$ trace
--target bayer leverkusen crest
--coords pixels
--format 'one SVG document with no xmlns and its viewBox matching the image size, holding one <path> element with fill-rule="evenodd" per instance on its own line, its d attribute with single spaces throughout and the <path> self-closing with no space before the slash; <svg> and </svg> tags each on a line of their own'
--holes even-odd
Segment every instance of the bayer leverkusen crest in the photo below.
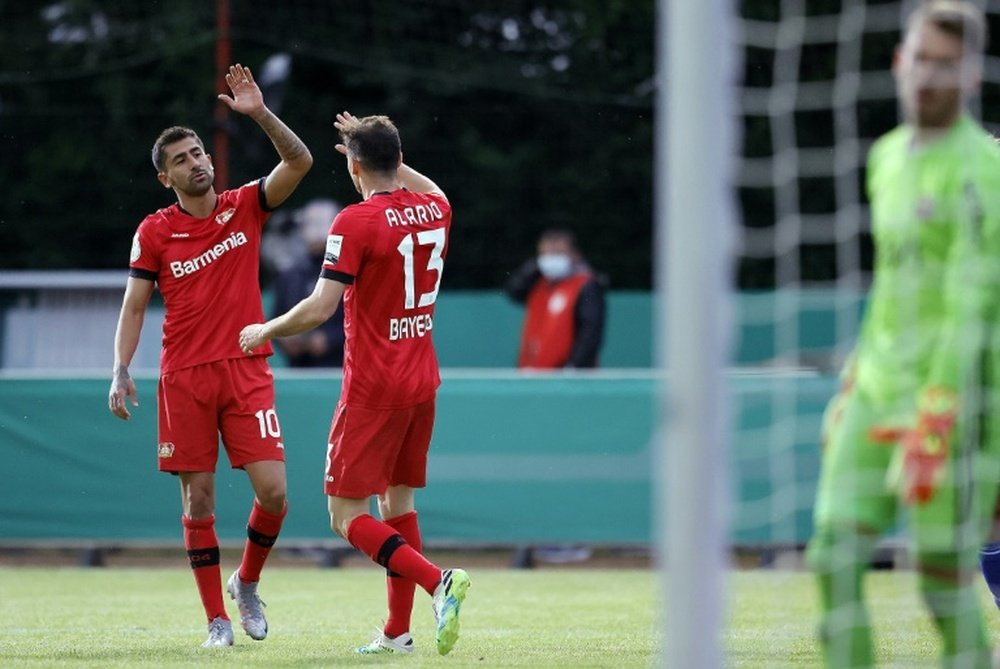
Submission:
<svg viewBox="0 0 1000 669">
<path fill-rule="evenodd" d="M 220 225 L 225 225 L 232 217 L 235 213 L 235 208 L 229 208 L 216 216 L 215 219 L 216 223 Z"/>
</svg>

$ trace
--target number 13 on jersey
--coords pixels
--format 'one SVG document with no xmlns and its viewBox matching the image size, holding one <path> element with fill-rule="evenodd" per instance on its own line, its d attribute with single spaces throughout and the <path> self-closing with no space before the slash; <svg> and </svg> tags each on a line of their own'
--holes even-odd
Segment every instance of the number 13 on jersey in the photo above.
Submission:
<svg viewBox="0 0 1000 669">
<path fill-rule="evenodd" d="M 396 248 L 403 258 L 405 302 L 404 309 L 410 309 L 428 306 L 434 304 L 439 290 L 443 269 L 443 252 L 446 240 L 446 228 L 436 228 L 415 233 L 407 234 Z M 422 294 L 416 299 L 414 256 L 415 245 L 426 246 L 433 245 L 425 271 L 433 271 L 437 274 L 433 290 Z"/>
</svg>

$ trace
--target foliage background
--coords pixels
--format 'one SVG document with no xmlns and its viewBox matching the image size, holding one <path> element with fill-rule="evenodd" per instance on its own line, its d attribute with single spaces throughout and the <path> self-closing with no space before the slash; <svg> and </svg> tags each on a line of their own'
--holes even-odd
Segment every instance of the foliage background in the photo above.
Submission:
<svg viewBox="0 0 1000 669">
<path fill-rule="evenodd" d="M 334 145 L 337 138 L 331 123 L 337 110 L 388 114 L 400 126 L 407 160 L 440 183 L 452 199 L 456 213 L 446 288 L 492 288 L 532 250 L 539 231 L 559 225 L 575 229 L 593 263 L 612 271 L 617 288 L 650 286 L 653 14 L 652 2 L 461 2 L 457 0 L 352 2 L 231 0 L 232 59 L 251 66 L 260 80 L 265 59 L 279 52 L 291 55 L 290 77 L 280 89 L 264 89 L 269 104 L 311 147 L 317 163 L 288 206 L 296 207 L 315 197 L 331 197 L 346 204 L 357 199 Z M 123 268 L 134 228 L 145 214 L 172 201 L 155 179 L 148 152 L 160 129 L 177 123 L 193 126 L 211 148 L 214 128 L 215 3 L 203 1 L 67 0 L 2 4 L 0 67 L 0 179 L 6 192 L 0 202 L 0 268 Z M 250 120 L 230 115 L 225 127 L 232 137 L 230 186 L 266 174 L 276 161 L 267 140 Z"/>
<path fill-rule="evenodd" d="M 357 198 L 335 151 L 334 113 L 387 113 L 401 128 L 406 159 L 446 188 L 457 214 L 444 288 L 494 288 L 532 251 L 539 231 L 554 226 L 573 228 L 592 263 L 609 274 L 614 289 L 650 289 L 652 281 L 653 131 L 655 0 L 374 0 L 366 3 L 343 0 L 230 0 L 232 59 L 252 66 L 260 80 L 264 62 L 279 53 L 291 57 L 290 74 L 283 84 L 264 89 L 269 103 L 312 148 L 317 164 L 287 207 L 295 208 L 318 196 L 349 203 Z M 48 0 L 0 1 L 0 239 L 0 268 L 117 268 L 125 266 L 132 230 L 146 213 L 173 200 L 156 182 L 147 154 L 154 138 L 166 126 L 183 123 L 197 129 L 210 148 L 217 129 L 215 91 L 216 1 Z M 773 191 L 769 187 L 737 189 L 743 226 L 777 251 L 741 255 L 735 272 L 740 289 L 767 289 L 781 283 L 778 253 L 796 253 L 796 281 L 822 284 L 837 280 L 844 243 L 801 239 L 791 251 L 781 246 Z M 845 49 L 858 51 L 861 72 L 886 72 L 899 32 L 881 29 L 848 43 L 812 43 L 799 50 L 745 45 L 735 85 L 752 92 L 773 86 L 783 57 L 796 56 L 798 82 L 830 81 L 839 75 L 837 61 Z M 262 134 L 250 120 L 230 116 L 223 126 L 232 139 L 230 186 L 263 175 L 274 165 L 274 154 Z M 786 5 L 763 0 L 742 0 L 733 7 L 746 22 L 786 22 L 799 14 L 809 22 L 845 15 L 852 0 L 804 0 Z M 894 126 L 897 116 L 890 82 L 885 93 L 857 101 L 854 111 L 862 145 Z M 833 111 L 805 109 L 795 114 L 797 148 L 822 147 L 833 137 Z M 798 206 L 804 216 L 836 209 L 834 179 L 798 178 Z M 749 160 L 773 150 L 773 123 L 766 117 L 743 115 L 739 153 Z M 986 121 L 996 120 L 1000 89 L 988 82 L 981 107 Z M 870 241 L 863 230 L 854 240 L 863 270 L 871 268 Z M 887 7 L 902 14 L 908 6 L 895 0 L 867 0 L 868 15 Z M 989 13 L 993 34 L 1000 34 L 996 11 Z"/>
</svg>

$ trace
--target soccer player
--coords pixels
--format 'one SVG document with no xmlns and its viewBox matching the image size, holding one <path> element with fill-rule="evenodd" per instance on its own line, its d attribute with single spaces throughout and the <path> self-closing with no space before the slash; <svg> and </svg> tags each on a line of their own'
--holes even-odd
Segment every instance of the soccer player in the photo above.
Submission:
<svg viewBox="0 0 1000 669">
<path fill-rule="evenodd" d="M 427 457 L 434 419 L 436 389 L 441 381 L 431 337 L 434 309 L 443 272 L 452 210 L 442 190 L 430 179 L 402 163 L 400 137 L 394 124 L 385 115 L 357 118 L 345 111 L 334 122 L 343 139 L 336 149 L 346 155 L 348 172 L 363 201 L 346 207 L 333 219 L 321 272 L 314 292 L 281 316 L 243 328 L 239 340 L 245 354 L 255 354 L 269 339 L 303 333 L 330 318 L 343 296 L 346 340 L 342 389 L 330 430 L 325 479 L 332 529 L 387 570 L 388 619 L 372 642 L 357 649 L 359 653 L 411 653 L 414 645 L 409 632 L 416 583 L 432 596 L 437 625 L 436 642 L 439 654 L 448 654 L 458 638 L 460 608 L 469 586 L 469 576 L 461 569 L 441 570 L 421 555 L 421 538 L 414 501 L 414 489 L 425 486 Z M 381 521 L 368 514 L 370 496 L 377 495 Z"/>
<path fill-rule="evenodd" d="M 125 401 L 138 405 L 135 383 L 127 370 L 137 347 L 145 313 L 155 282 L 165 303 L 158 401 L 158 469 L 179 476 L 184 542 L 209 625 L 205 647 L 233 645 L 233 631 L 223 602 L 218 541 L 214 525 L 215 494 L 214 477 L 220 434 L 232 467 L 246 470 L 255 495 L 247 527 L 247 538 L 241 564 L 227 582 L 227 591 L 237 604 L 245 632 L 254 639 L 265 639 L 268 629 L 257 590 L 261 569 L 277 537 L 287 509 L 284 447 L 274 404 L 273 378 L 265 357 L 272 353 L 270 346 L 261 347 L 253 356 L 244 356 L 236 339 L 243 323 L 264 318 L 258 279 L 261 232 L 270 212 L 289 197 L 312 165 L 312 156 L 301 140 L 266 107 L 250 69 L 238 64 L 230 67 L 226 79 L 233 96 L 218 96 L 230 108 L 255 120 L 272 141 L 281 160 L 268 176 L 232 190 L 215 193 L 213 162 L 194 130 L 174 126 L 163 131 L 153 145 L 152 158 L 160 182 L 176 194 L 177 202 L 144 218 L 134 236 L 130 260 L 130 271 L 114 341 L 115 360 L 109 398 L 110 412 L 126 421 L 131 416 Z"/>
<path fill-rule="evenodd" d="M 873 667 L 871 630 L 863 596 L 862 580 L 878 537 L 895 525 L 900 499 L 915 552 L 920 591 L 942 639 L 942 667 L 990 667 L 990 649 L 975 588 L 976 556 L 990 523 L 998 480 L 996 407 L 982 370 L 997 364 L 999 347 L 985 333 L 997 316 L 995 267 L 1000 259 L 1000 155 L 993 140 L 966 112 L 966 102 L 979 88 L 986 34 L 984 16 L 969 2 L 933 0 L 918 7 L 909 18 L 892 66 L 905 122 L 877 141 L 869 155 L 867 176 L 876 254 L 874 281 L 854 360 L 853 380 L 832 406 L 815 510 L 815 530 L 807 555 L 818 577 L 821 609 L 820 632 L 827 667 Z"/>
</svg>

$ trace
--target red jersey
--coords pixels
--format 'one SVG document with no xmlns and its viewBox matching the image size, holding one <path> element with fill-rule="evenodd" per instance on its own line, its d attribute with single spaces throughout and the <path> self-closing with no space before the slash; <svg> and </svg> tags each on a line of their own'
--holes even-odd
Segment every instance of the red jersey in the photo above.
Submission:
<svg viewBox="0 0 1000 669">
<path fill-rule="evenodd" d="M 176 203 L 147 216 L 140 224 L 133 240 L 129 275 L 156 281 L 165 304 L 161 359 L 161 373 L 219 360 L 244 357 L 238 342 L 239 333 L 245 325 L 264 321 L 259 281 L 259 257 L 262 228 L 269 215 L 264 200 L 263 179 L 218 195 L 215 209 L 208 218 L 199 219 L 186 212 Z M 259 355 L 271 355 L 272 349 L 269 343 L 254 352 Z"/>
<path fill-rule="evenodd" d="M 452 210 L 445 197 L 400 189 L 389 193 L 376 193 L 363 202 L 348 206 L 334 219 L 327 241 L 322 277 L 349 284 L 344 294 L 345 352 L 341 399 L 344 403 L 379 409 L 410 407 L 432 399 L 440 382 L 438 364 L 431 337 L 434 308 L 441 280 Z"/>
<path fill-rule="evenodd" d="M 526 312 L 518 361 L 519 368 L 552 369 L 564 367 L 571 356 L 575 337 L 575 308 L 582 289 L 594 277 L 588 272 L 580 272 L 556 283 L 540 277 L 529 293 L 526 303 Z"/>
</svg>

